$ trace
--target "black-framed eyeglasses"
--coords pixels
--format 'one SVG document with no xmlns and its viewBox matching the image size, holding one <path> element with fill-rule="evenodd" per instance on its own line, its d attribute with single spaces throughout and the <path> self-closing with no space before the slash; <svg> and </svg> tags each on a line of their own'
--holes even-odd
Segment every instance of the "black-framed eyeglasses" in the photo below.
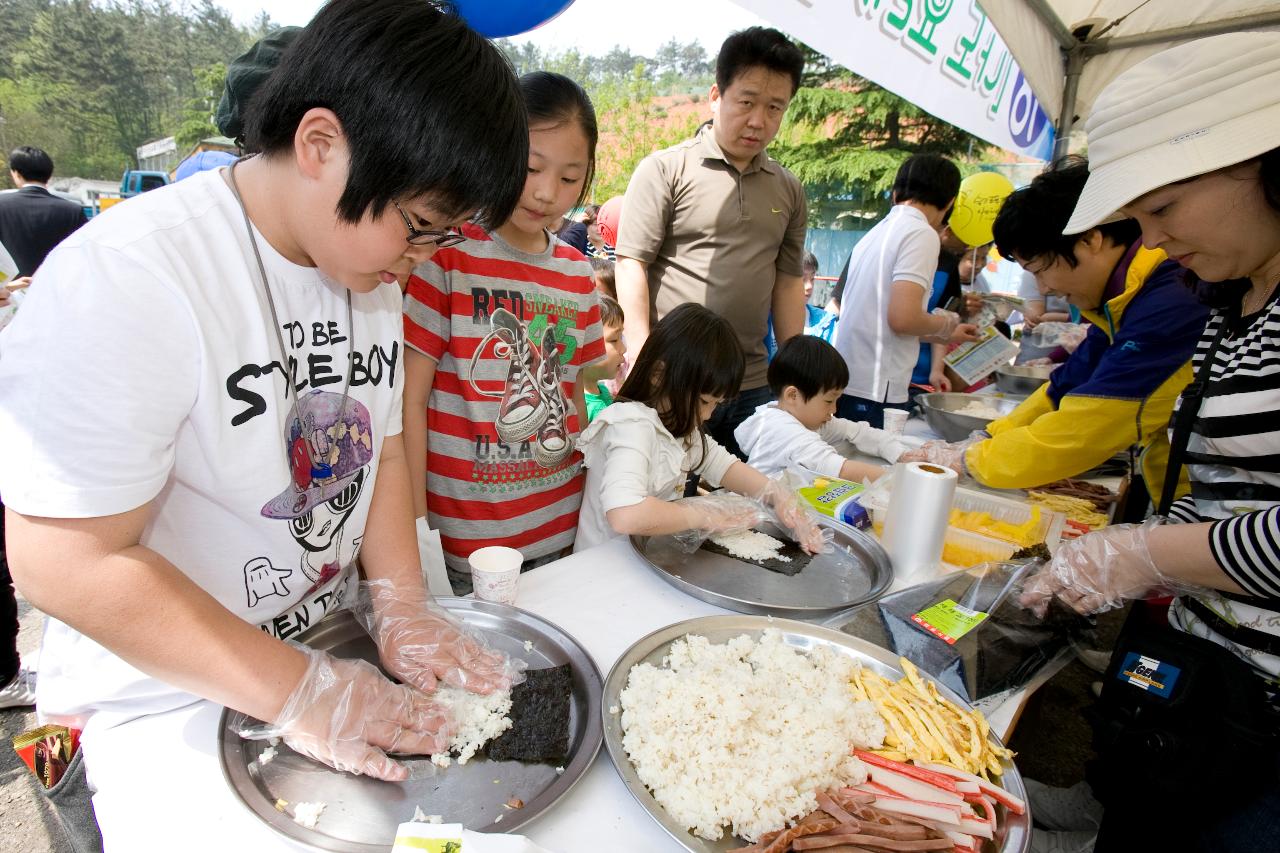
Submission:
<svg viewBox="0 0 1280 853">
<path fill-rule="evenodd" d="M 413 245 L 429 245 L 433 244 L 440 248 L 456 245 L 469 239 L 456 228 L 441 230 L 422 230 L 415 227 L 407 215 L 397 203 L 393 203 L 403 220 L 408 231 L 407 242 Z"/>
</svg>

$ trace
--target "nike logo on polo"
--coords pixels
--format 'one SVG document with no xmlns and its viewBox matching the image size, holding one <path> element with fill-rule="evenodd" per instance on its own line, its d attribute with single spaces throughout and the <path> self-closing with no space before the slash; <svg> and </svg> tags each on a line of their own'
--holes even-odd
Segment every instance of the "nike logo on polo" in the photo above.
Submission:
<svg viewBox="0 0 1280 853">
<path fill-rule="evenodd" d="M 771 212 L 774 214 L 779 214 L 783 212 L 781 209 L 775 208 L 771 208 Z"/>
</svg>

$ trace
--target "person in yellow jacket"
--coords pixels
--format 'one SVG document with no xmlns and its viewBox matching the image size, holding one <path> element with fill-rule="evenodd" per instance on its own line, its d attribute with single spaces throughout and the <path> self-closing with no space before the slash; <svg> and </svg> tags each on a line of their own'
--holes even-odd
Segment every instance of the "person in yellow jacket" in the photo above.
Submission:
<svg viewBox="0 0 1280 853">
<path fill-rule="evenodd" d="M 1043 291 L 1065 298 L 1092 324 L 1083 343 L 1040 389 L 1008 415 L 991 423 L 986 432 L 959 443 L 930 442 L 907 457 L 947 465 L 992 488 L 1030 488 L 1082 473 L 1133 446 L 1140 450 L 1143 476 L 1151 495 L 1161 494 L 1169 450 L 1167 430 L 1174 403 L 1192 377 L 1190 358 L 1209 314 L 1185 282 L 1182 270 L 1161 251 L 1142 247 L 1139 226 L 1131 220 L 1105 223 L 1078 235 L 1061 234 L 1089 175 L 1086 162 L 1076 159 L 1047 170 L 1006 200 L 993 226 L 997 248 L 1035 276 Z"/>
</svg>

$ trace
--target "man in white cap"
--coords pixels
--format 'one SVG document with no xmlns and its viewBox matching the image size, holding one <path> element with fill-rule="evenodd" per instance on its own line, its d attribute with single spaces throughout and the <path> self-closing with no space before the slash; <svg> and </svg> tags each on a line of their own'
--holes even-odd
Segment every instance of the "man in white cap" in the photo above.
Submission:
<svg viewBox="0 0 1280 853">
<path fill-rule="evenodd" d="M 1184 394 L 1173 419 L 1171 466 L 1186 465 L 1193 493 L 1170 507 L 1167 524 L 1117 525 L 1064 544 L 1022 597 L 1025 604 L 1042 609 L 1054 595 L 1082 613 L 1102 610 L 1155 593 L 1183 592 L 1168 612 L 1169 631 L 1135 624 L 1121 636 L 1095 714 L 1101 756 L 1093 790 L 1108 805 L 1095 850 L 1258 850 L 1270 847 L 1280 835 L 1280 763 L 1274 702 L 1280 675 L 1280 408 L 1280 137 L 1280 34 L 1261 32 L 1226 34 L 1173 47 L 1130 68 L 1103 90 L 1087 123 L 1091 174 L 1065 232 L 1079 233 L 1119 215 L 1138 220 L 1146 247 L 1161 249 L 1187 269 L 1213 310 L 1192 362 L 1197 378 Z"/>
</svg>

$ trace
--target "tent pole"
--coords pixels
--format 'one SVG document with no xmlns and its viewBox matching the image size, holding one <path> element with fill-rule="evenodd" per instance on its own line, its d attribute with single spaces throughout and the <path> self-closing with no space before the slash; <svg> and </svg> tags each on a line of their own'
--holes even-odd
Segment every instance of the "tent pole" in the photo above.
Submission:
<svg viewBox="0 0 1280 853">
<path fill-rule="evenodd" d="M 1025 0 L 1026 4 L 1045 26 L 1063 51 L 1069 51 L 1077 45 L 1078 41 L 1050 4 L 1050 0 Z"/>
<path fill-rule="evenodd" d="M 1072 48 L 1065 51 L 1066 57 L 1065 83 L 1061 110 L 1057 126 L 1052 159 L 1057 161 L 1068 153 L 1070 138 L 1073 127 L 1079 82 L 1086 58 L 1084 44 L 1078 43 Z"/>
<path fill-rule="evenodd" d="M 1126 36 L 1100 39 L 1096 42 L 1091 43 L 1091 52 L 1105 52 L 1152 44 L 1161 44 L 1229 32 L 1278 26 L 1280 22 L 1280 12 L 1266 12 L 1229 19 L 1206 22 L 1162 30 Z"/>
</svg>

